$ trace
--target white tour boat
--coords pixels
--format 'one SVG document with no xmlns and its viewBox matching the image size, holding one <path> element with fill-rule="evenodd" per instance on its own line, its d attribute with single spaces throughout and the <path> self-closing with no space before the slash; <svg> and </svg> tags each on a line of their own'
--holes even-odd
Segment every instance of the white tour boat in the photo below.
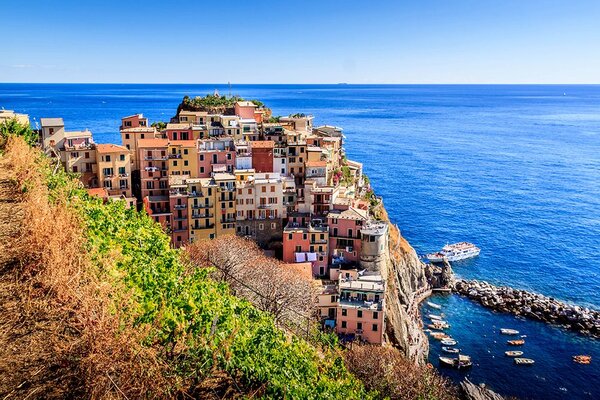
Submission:
<svg viewBox="0 0 600 400">
<path fill-rule="evenodd" d="M 427 254 L 426 257 L 429 261 L 434 262 L 442 262 L 445 260 L 449 262 L 457 261 L 478 256 L 481 250 L 472 243 L 465 242 L 456 243 L 444 246 L 441 251 L 435 253 Z"/>
<path fill-rule="evenodd" d="M 501 328 L 500 330 L 502 334 L 507 335 L 518 335 L 519 333 L 519 331 L 517 330 L 505 328 Z"/>
</svg>

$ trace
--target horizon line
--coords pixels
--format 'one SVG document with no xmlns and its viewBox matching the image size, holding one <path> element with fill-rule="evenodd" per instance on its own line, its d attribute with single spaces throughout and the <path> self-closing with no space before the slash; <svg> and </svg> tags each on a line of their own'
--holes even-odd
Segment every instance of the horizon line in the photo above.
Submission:
<svg viewBox="0 0 600 400">
<path fill-rule="evenodd" d="M 565 82 L 543 83 L 483 83 L 445 83 L 441 82 L 435 83 L 352 83 L 348 82 L 324 83 L 243 83 L 217 82 L 193 83 L 169 82 L 0 82 L 0 85 L 8 84 L 31 85 L 221 85 L 225 86 L 256 85 L 270 85 L 275 86 L 292 85 L 315 86 L 321 85 L 344 86 L 371 86 L 375 85 L 384 86 L 418 86 L 422 85 L 469 86 L 548 86 L 554 85 L 585 86 L 600 85 L 600 83 L 573 83 Z"/>
</svg>

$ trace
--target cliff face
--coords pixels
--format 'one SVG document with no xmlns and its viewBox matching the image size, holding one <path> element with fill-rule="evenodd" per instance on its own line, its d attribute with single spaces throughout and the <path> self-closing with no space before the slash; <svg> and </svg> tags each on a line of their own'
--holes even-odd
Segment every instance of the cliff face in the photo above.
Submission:
<svg viewBox="0 0 600 400">
<path fill-rule="evenodd" d="M 385 209 L 381 207 L 378 217 L 389 222 L 389 249 L 387 259 L 382 270 L 382 274 L 387 283 L 386 298 L 386 339 L 403 352 L 405 356 L 419 364 L 423 364 L 427 357 L 429 345 L 427 338 L 423 332 L 418 312 L 418 304 L 429 292 L 429 288 L 425 264 L 420 261 L 415 251 L 401 235 L 397 227 L 390 223 Z"/>
</svg>

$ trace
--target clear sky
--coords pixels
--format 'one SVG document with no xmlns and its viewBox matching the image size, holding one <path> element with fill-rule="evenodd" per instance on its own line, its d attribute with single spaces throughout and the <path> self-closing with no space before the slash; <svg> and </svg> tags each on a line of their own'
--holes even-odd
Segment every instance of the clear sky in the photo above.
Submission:
<svg viewBox="0 0 600 400">
<path fill-rule="evenodd" d="M 600 0 L 405 0 L 275 1 L 271 0 L 185 1 L 125 0 L 67 1 L 0 0 L 0 82 L 81 82 L 182 83 L 428 83 L 600 83 Z"/>
</svg>

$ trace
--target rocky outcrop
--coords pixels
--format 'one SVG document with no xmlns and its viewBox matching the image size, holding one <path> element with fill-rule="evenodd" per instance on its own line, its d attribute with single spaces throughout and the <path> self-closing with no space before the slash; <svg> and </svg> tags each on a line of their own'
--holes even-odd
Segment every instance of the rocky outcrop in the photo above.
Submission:
<svg viewBox="0 0 600 400">
<path fill-rule="evenodd" d="M 462 398 L 468 400 L 503 400 L 504 398 L 486 387 L 484 384 L 479 385 L 473 384 L 467 377 L 460 385 L 462 393 Z"/>
<path fill-rule="evenodd" d="M 422 324 L 418 311 L 418 305 L 430 292 L 425 270 L 425 264 L 420 261 L 415 251 L 406 240 L 402 237 L 398 228 L 390 223 L 389 228 L 389 249 L 384 267 L 381 272 L 387 284 L 386 293 L 386 340 L 398 348 L 408 358 L 420 364 L 425 363 L 428 352 L 428 341 L 422 329 Z M 389 221 L 384 208 L 379 217 L 385 221 Z"/>
<path fill-rule="evenodd" d="M 454 285 L 454 291 L 476 301 L 485 306 L 494 310 L 513 314 L 553 324 L 557 324 L 580 333 L 600 337 L 600 312 L 584 307 L 568 304 L 546 296 L 505 286 L 499 287 L 483 281 L 471 280 L 458 280 Z"/>
</svg>

